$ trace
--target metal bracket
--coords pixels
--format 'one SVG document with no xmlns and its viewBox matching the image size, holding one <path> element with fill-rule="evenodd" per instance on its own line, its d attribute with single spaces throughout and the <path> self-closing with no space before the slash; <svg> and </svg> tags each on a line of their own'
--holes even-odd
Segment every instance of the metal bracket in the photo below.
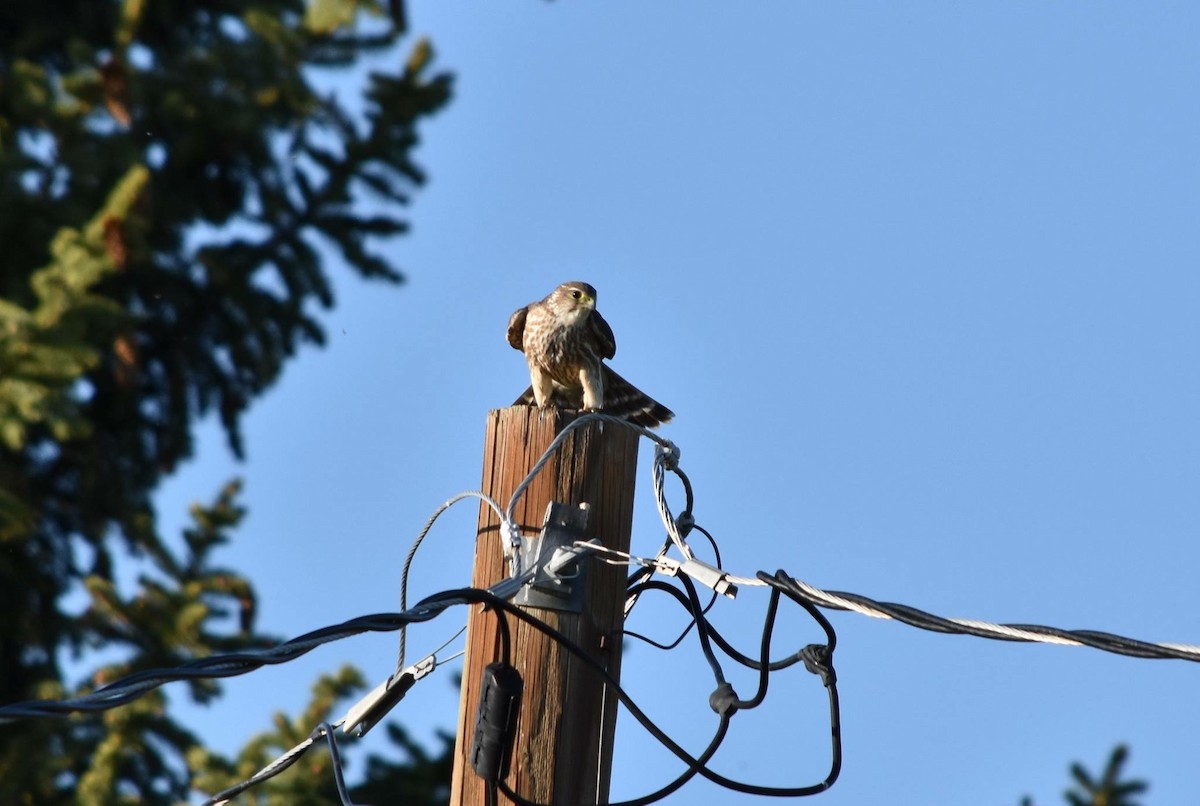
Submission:
<svg viewBox="0 0 1200 806">
<path fill-rule="evenodd" d="M 541 535 L 535 538 L 527 538 L 519 557 L 519 573 L 533 569 L 536 575 L 512 600 L 513 604 L 578 613 L 583 612 L 587 577 L 587 564 L 581 561 L 584 553 L 574 545 L 584 539 L 590 508 L 587 503 L 572 506 L 552 501 L 547 507 Z"/>
<path fill-rule="evenodd" d="M 429 655 L 384 681 L 350 708 L 341 720 L 343 733 L 349 734 L 358 729 L 354 735 L 361 737 L 383 718 L 405 695 L 417 681 L 428 675 L 437 665 L 436 655 Z"/>
</svg>

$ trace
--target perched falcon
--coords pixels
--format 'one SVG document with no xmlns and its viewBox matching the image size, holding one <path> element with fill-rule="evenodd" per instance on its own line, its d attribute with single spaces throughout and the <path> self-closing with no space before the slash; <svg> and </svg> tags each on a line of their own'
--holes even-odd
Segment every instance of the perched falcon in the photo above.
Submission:
<svg viewBox="0 0 1200 806">
<path fill-rule="evenodd" d="M 532 385 L 513 405 L 551 406 L 604 412 L 646 427 L 654 427 L 671 419 L 674 413 L 626 381 L 602 361 L 615 355 L 616 344 L 612 329 L 596 309 L 596 289 L 587 283 L 573 281 L 561 285 L 546 297 L 514 312 L 509 321 L 507 335 L 510 345 L 526 354 Z"/>
</svg>

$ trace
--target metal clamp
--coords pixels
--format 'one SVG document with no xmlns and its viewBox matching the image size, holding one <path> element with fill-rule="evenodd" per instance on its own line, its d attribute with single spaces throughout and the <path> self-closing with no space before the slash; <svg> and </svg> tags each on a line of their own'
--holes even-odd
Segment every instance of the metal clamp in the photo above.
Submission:
<svg viewBox="0 0 1200 806">
<path fill-rule="evenodd" d="M 357 728 L 356 736 L 362 736 L 376 724 L 398 703 L 417 681 L 428 675 L 437 665 L 436 655 L 429 655 L 404 669 L 401 673 L 389 677 L 351 707 L 343 718 L 342 731 L 348 735 Z"/>
<path fill-rule="evenodd" d="M 684 573 L 697 582 L 730 599 L 735 599 L 738 591 L 737 587 L 729 578 L 729 574 L 724 570 L 692 558 L 681 562 L 670 557 L 661 557 L 656 559 L 654 566 L 656 570 L 668 576 L 676 576 L 680 573 Z"/>
<path fill-rule="evenodd" d="M 535 576 L 512 600 L 513 604 L 578 613 L 583 612 L 586 591 L 587 567 L 581 560 L 587 549 L 575 545 L 583 540 L 590 512 L 590 504 L 584 503 L 574 506 L 551 501 L 547 508 L 540 537 L 527 538 L 518 559 L 520 574 L 533 569 Z"/>
</svg>

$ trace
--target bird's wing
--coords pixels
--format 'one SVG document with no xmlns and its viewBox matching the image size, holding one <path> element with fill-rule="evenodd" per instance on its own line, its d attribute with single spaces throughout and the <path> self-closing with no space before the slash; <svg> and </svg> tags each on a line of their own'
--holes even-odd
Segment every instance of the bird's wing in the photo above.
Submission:
<svg viewBox="0 0 1200 806">
<path fill-rule="evenodd" d="M 593 311 L 589 319 L 592 326 L 593 333 L 597 340 L 603 358 L 612 359 L 615 355 L 616 346 L 614 334 L 610 326 L 598 311 Z"/>
<path fill-rule="evenodd" d="M 507 340 L 512 347 L 523 352 L 523 338 L 528 310 L 528 306 L 519 309 L 512 314 L 509 321 L 507 331 Z"/>
</svg>

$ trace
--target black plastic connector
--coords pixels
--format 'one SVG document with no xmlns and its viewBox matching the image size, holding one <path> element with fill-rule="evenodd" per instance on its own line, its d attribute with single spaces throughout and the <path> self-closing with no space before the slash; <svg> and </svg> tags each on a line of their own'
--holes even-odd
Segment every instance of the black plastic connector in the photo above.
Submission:
<svg viewBox="0 0 1200 806">
<path fill-rule="evenodd" d="M 470 757 L 473 769 L 483 780 L 496 783 L 507 771 L 508 751 L 517 720 L 523 688 L 523 680 L 514 667 L 497 662 L 485 667 Z"/>
</svg>

